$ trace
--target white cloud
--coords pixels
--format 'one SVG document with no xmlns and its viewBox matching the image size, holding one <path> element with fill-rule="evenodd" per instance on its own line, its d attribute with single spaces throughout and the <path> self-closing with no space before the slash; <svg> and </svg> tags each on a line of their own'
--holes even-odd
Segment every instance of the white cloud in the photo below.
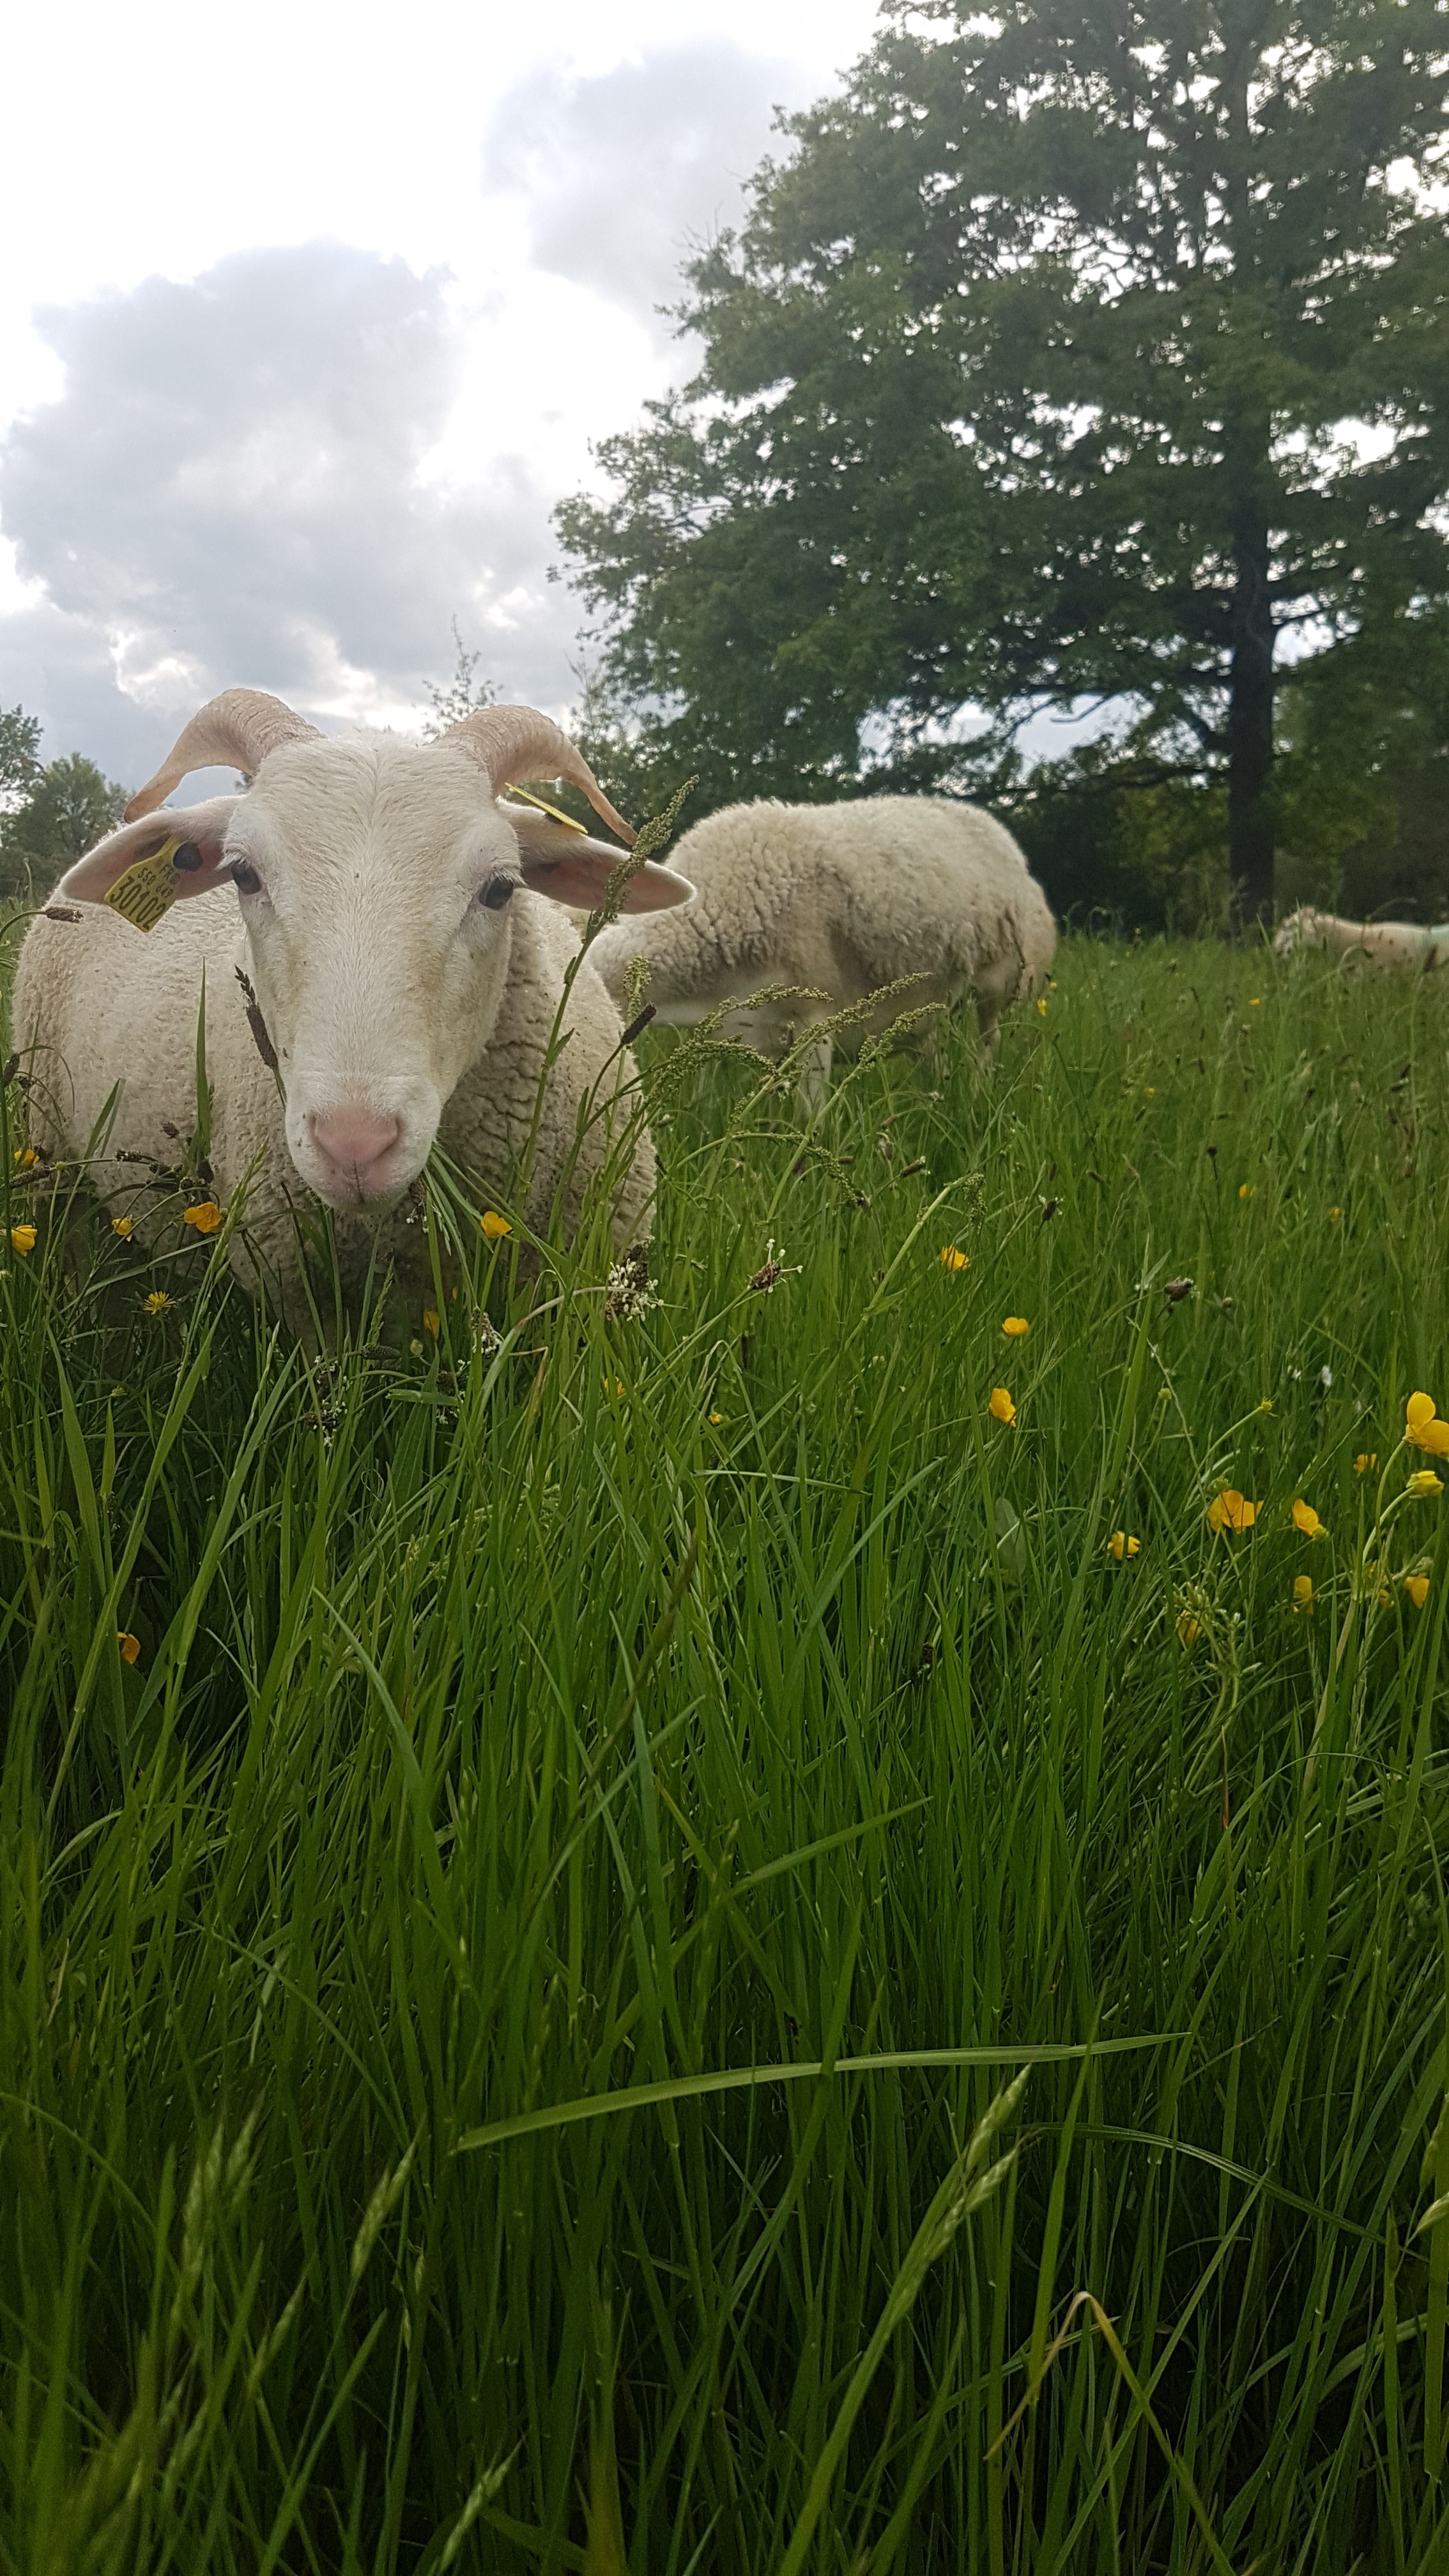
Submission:
<svg viewBox="0 0 1449 2576">
<path fill-rule="evenodd" d="M 132 782 L 153 766 L 168 727 L 206 691 L 240 679 L 276 688 L 315 715 L 405 721 L 429 679 L 448 676 L 454 615 L 495 687 L 560 711 L 570 699 L 578 604 L 549 578 L 555 501 L 593 476 L 589 443 L 629 423 L 687 362 L 653 307 L 676 299 L 680 257 L 739 207 L 739 184 L 769 145 L 771 108 L 817 95 L 870 37 L 873 0 L 553 0 L 546 18 L 438 0 L 424 39 L 379 0 L 357 0 L 344 31 L 317 0 L 253 0 L 241 49 L 233 21 L 153 0 L 119 18 L 99 0 L 69 12 L 29 11 L 7 47 L 7 75 L 30 108 L 10 121 L 0 181 L 0 699 L 41 715 L 47 753 L 82 747 Z"/>
</svg>

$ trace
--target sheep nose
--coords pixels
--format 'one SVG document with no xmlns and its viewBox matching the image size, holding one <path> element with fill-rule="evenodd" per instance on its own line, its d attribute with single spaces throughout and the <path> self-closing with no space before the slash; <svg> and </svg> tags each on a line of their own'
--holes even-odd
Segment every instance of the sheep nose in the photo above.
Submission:
<svg viewBox="0 0 1449 2576">
<path fill-rule="evenodd" d="M 354 1177 L 360 1189 L 365 1187 L 368 1176 L 399 1139 L 402 1124 L 396 1116 L 378 1116 L 356 1105 L 329 1112 L 310 1114 L 312 1140 L 331 1163 Z"/>
</svg>

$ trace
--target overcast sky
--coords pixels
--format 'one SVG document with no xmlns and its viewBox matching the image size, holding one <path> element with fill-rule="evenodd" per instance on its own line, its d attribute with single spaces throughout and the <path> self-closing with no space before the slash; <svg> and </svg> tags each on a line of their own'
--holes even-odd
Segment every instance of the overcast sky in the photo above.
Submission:
<svg viewBox="0 0 1449 2576">
<path fill-rule="evenodd" d="M 41 716 L 46 757 L 79 748 L 131 786 L 150 771 L 197 702 L 236 681 L 271 687 L 315 717 L 415 723 L 428 681 L 450 676 L 453 617 L 499 693 L 565 711 L 582 611 L 566 587 L 550 581 L 553 503 L 592 477 L 589 442 L 636 419 L 643 399 L 680 377 L 685 357 L 655 305 L 671 299 L 686 246 L 737 215 L 740 183 L 770 146 L 771 108 L 817 97 L 866 46 L 873 0 L 554 0 L 532 8 L 435 0 L 428 9 L 260 0 L 226 13 L 152 0 L 124 9 L 81 6 L 10 13 L 5 42 L 7 109 L 0 206 L 0 700 Z"/>
</svg>

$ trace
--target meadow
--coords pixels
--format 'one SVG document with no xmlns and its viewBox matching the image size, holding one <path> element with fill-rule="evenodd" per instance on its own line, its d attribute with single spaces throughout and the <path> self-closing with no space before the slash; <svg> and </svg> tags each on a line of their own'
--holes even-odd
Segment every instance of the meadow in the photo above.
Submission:
<svg viewBox="0 0 1449 2576">
<path fill-rule="evenodd" d="M 1044 1006 L 1016 1012 L 990 1072 L 957 1025 L 847 1071 L 816 1127 L 749 1060 L 643 1041 L 664 1171 L 650 1294 L 608 1280 L 597 1240 L 517 1277 L 519 1231 L 486 1244 L 411 1343 L 347 1342 L 321 1367 L 274 1330 L 194 1236 L 147 1260 L 78 1199 L 64 1222 L 24 1163 L 20 1093 L 3 1090 L 9 1237 L 0 1286 L 0 2565 L 28 2576 L 588 2570 L 590 2576 L 948 2576 L 1434 2569 L 1449 2545 L 1449 2188 L 1443 1518 L 1429 1450 L 1402 1445 L 1409 1396 L 1448 1398 L 1449 991 L 1211 945 L 1070 940 Z"/>
</svg>

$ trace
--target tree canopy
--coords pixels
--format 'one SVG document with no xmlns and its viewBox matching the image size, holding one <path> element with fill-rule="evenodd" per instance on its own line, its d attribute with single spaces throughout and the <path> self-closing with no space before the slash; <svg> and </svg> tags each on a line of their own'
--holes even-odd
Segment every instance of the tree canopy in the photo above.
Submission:
<svg viewBox="0 0 1449 2576">
<path fill-rule="evenodd" d="M 44 892 L 70 861 L 82 855 L 119 822 L 124 810 L 125 790 L 106 779 L 93 762 L 78 753 L 61 757 L 43 768 L 34 761 L 28 794 L 9 812 L 0 817 L 0 894 L 27 897 Z"/>
<path fill-rule="evenodd" d="M 1110 699 L 1140 778 L 1193 777 L 1221 794 L 1243 911 L 1271 911 L 1281 699 L 1340 655 L 1360 674 L 1449 598 L 1449 549 L 1438 513 L 1449 485 L 1449 251 L 1430 191 L 1444 164 L 1449 37 L 1445 0 L 1001 0 L 987 19 L 956 0 L 888 8 L 883 33 L 841 94 L 787 124 L 791 151 L 756 174 L 745 222 L 692 265 L 682 318 L 703 344 L 695 379 L 600 451 L 613 491 L 566 504 L 559 525 L 601 629 L 602 680 L 631 707 L 654 765 L 704 767 L 706 792 L 824 795 L 864 784 L 989 776 L 1029 711 Z M 988 711 L 991 732 L 964 754 L 950 727 L 965 705 Z"/>
</svg>

